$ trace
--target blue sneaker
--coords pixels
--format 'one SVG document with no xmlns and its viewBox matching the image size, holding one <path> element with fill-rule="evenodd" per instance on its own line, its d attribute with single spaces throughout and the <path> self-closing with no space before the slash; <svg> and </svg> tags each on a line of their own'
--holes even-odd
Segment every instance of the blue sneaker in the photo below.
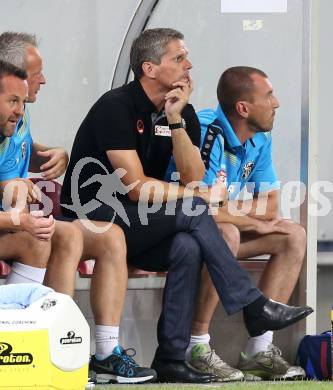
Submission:
<svg viewBox="0 0 333 390">
<path fill-rule="evenodd" d="M 132 348 L 124 350 L 121 346 L 116 346 L 113 351 L 112 354 L 103 360 L 99 360 L 94 356 L 91 357 L 89 366 L 89 370 L 95 373 L 95 379 L 97 384 L 118 383 L 141 383 L 155 380 L 157 376 L 155 370 L 149 368 L 141 367 L 137 364 L 133 358 L 135 355 L 136 351 Z M 133 352 L 130 354 L 127 352 Z"/>
</svg>

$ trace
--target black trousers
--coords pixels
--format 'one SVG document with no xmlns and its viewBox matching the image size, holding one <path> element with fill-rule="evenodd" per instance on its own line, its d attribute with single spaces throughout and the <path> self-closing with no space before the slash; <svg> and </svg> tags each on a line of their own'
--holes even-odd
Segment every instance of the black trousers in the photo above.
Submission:
<svg viewBox="0 0 333 390">
<path fill-rule="evenodd" d="M 158 324 L 158 340 L 159 346 L 157 352 L 158 358 L 167 359 L 184 360 L 185 352 L 189 342 L 195 300 L 199 285 L 202 265 L 206 264 L 207 268 L 223 305 L 228 314 L 234 314 L 260 297 L 261 293 L 253 284 L 247 272 L 242 269 L 222 237 L 213 218 L 208 213 L 208 208 L 205 202 L 200 198 L 191 198 L 160 205 L 159 210 L 149 214 L 144 214 L 136 202 L 123 202 L 130 223 L 130 227 L 117 215 L 114 222 L 123 228 L 126 237 L 128 257 L 128 262 L 138 268 L 150 271 L 168 271 L 163 297 L 163 305 Z M 89 219 L 105 221 L 111 221 L 114 215 L 114 210 L 107 205 L 103 205 L 88 215 Z M 192 211 L 199 207 L 204 211 L 197 215 Z"/>
</svg>

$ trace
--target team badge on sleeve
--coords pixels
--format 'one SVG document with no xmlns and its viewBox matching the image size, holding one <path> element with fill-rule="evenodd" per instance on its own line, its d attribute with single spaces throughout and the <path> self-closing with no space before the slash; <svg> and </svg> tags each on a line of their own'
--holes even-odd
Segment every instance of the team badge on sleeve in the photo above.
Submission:
<svg viewBox="0 0 333 390">
<path fill-rule="evenodd" d="M 244 179 L 244 180 L 248 178 L 251 173 L 254 166 L 254 162 L 252 161 L 250 161 L 246 163 L 243 168 L 242 175 L 242 179 Z"/>
<path fill-rule="evenodd" d="M 223 164 L 217 172 L 216 175 L 216 183 L 218 183 L 227 184 L 227 172 L 225 164 Z"/>
</svg>

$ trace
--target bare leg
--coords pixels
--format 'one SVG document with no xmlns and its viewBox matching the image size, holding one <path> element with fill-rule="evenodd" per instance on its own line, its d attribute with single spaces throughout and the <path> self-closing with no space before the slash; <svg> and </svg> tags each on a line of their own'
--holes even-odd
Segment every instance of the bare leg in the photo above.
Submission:
<svg viewBox="0 0 333 390">
<path fill-rule="evenodd" d="M 118 226 L 114 225 L 105 233 L 94 233 L 88 230 L 77 220 L 74 224 L 79 227 L 83 235 L 84 243 L 83 258 L 88 259 L 95 259 L 95 265 L 91 285 L 91 305 L 96 324 L 103 325 L 119 326 L 124 303 L 127 286 L 127 278 L 128 280 L 126 257 L 126 244 L 123 232 Z M 106 224 L 102 222 L 93 222 L 100 227 Z"/>
<path fill-rule="evenodd" d="M 271 234 L 263 236 L 258 236 L 247 234 L 239 249 L 238 258 L 245 258 L 265 254 L 270 254 L 271 256 L 260 280 L 259 287 L 265 296 L 284 303 L 287 303 L 292 293 L 298 279 L 301 268 L 303 263 L 306 246 L 306 234 L 304 229 L 298 224 L 288 220 L 282 220 L 279 224 L 290 233 L 286 235 L 278 234 Z"/>
<path fill-rule="evenodd" d="M 209 333 L 209 326 L 217 305 L 219 302 L 219 298 L 210 277 L 206 267 L 204 266 L 202 273 L 199 293 L 198 295 L 195 313 L 192 323 L 192 335 L 201 335 Z M 226 242 L 234 255 L 236 256 L 240 245 L 240 234 L 238 229 L 234 225 L 227 223 L 220 223 L 218 226 Z"/>
<path fill-rule="evenodd" d="M 26 232 L 19 232 L 15 233 L 6 233 L 0 235 L 0 258 L 7 260 L 15 260 L 21 263 L 39 268 L 46 268 L 50 252 L 51 245 L 50 242 L 38 240 Z"/>
<path fill-rule="evenodd" d="M 45 277 L 44 284 L 54 289 L 56 291 L 73 296 L 75 285 L 75 279 L 77 267 L 82 255 L 83 245 L 83 237 L 79 228 L 73 223 L 56 221 L 56 226 L 54 234 L 51 241 L 52 247 L 51 255 L 49 260 Z"/>
</svg>

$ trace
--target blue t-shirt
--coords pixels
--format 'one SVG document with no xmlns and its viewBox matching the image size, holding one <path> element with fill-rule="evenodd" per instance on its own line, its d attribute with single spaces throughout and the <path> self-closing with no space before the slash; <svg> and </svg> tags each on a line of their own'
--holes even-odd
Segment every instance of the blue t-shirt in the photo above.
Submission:
<svg viewBox="0 0 333 390">
<path fill-rule="evenodd" d="M 259 132 L 249 139 L 242 145 L 239 140 L 220 106 L 218 106 L 216 110 L 208 109 L 203 110 L 197 113 L 201 127 L 201 155 L 204 162 L 206 170 L 203 182 L 208 185 L 212 185 L 219 181 L 226 183 L 229 194 L 229 199 L 234 199 L 246 185 L 248 192 L 255 193 L 265 192 L 274 189 L 278 189 L 280 185 L 273 165 L 271 148 L 272 140 L 270 132 Z M 175 161 L 172 156 L 165 176 L 165 180 L 170 182 L 172 172 L 176 171 Z"/>
<path fill-rule="evenodd" d="M 32 138 L 30 132 L 30 116 L 27 108 L 26 108 L 23 116 L 18 123 L 13 135 L 10 137 L 4 137 L 0 138 L 0 181 L 4 181 L 16 178 L 26 178 L 28 175 L 28 171 L 32 148 Z"/>
<path fill-rule="evenodd" d="M 255 193 L 265 192 L 274 189 L 278 189 L 280 185 L 272 161 L 272 138 L 270 132 L 259 132 L 249 139 L 242 145 L 239 140 L 220 106 L 218 106 L 216 110 L 208 109 L 200 111 L 198 115 L 201 126 L 201 153 L 206 169 L 205 175 L 203 181 L 210 186 L 220 180 L 226 183 L 229 193 L 229 199 L 235 198 L 246 185 L 248 192 Z"/>
</svg>

